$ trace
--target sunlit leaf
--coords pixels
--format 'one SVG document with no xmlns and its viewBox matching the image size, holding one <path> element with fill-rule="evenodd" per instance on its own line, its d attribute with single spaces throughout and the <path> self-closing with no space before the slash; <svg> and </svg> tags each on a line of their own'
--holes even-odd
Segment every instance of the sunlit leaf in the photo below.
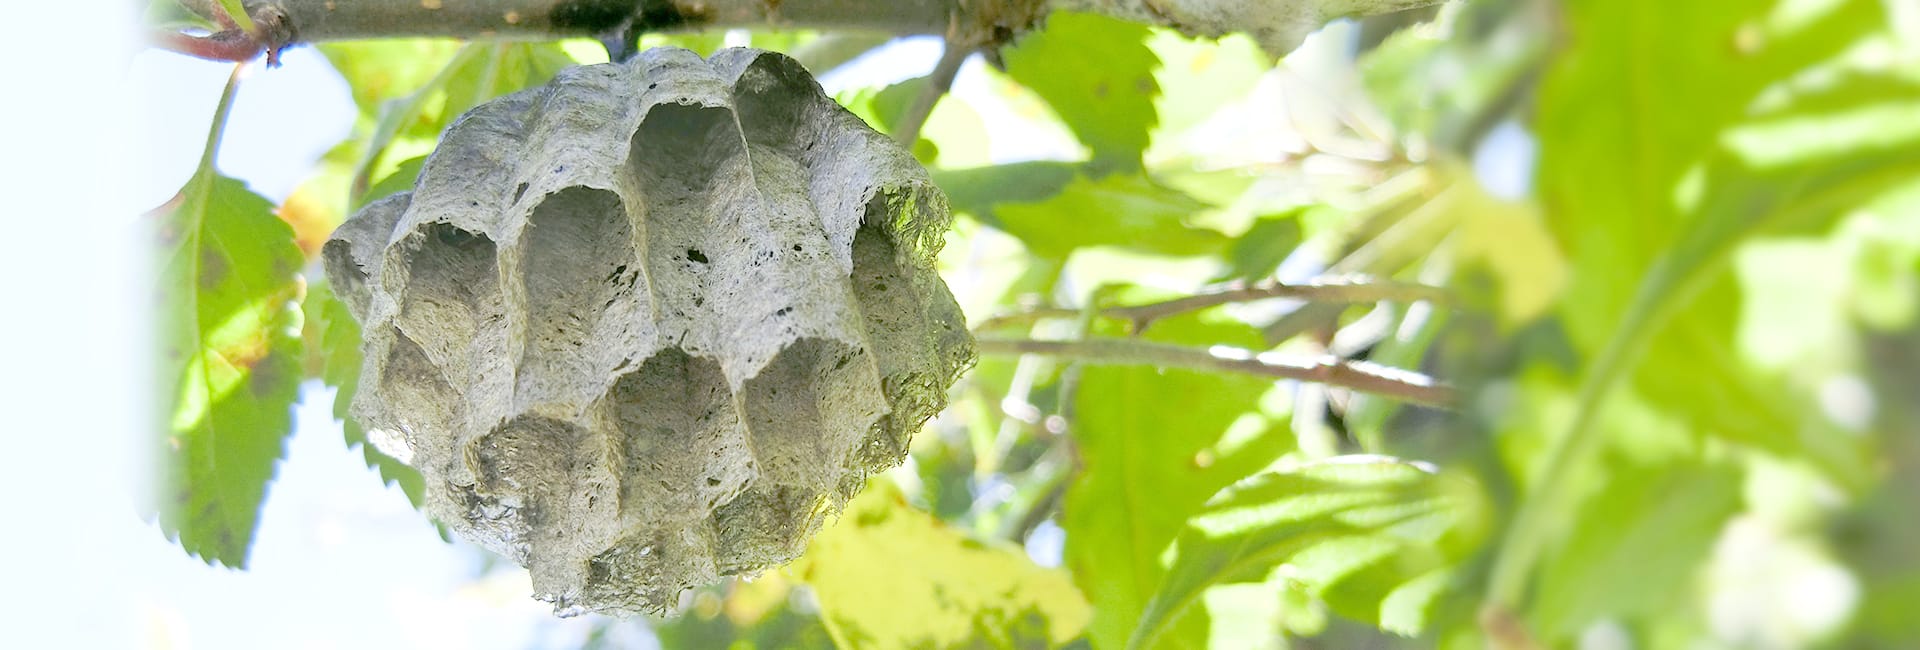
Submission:
<svg viewBox="0 0 1920 650">
<path fill-rule="evenodd" d="M 1760 369 L 1735 346 L 1744 299 L 1729 263 L 1756 234 L 1824 232 L 1854 208 L 1920 176 L 1920 132 L 1886 125 L 1873 144 L 1862 143 L 1862 123 L 1886 123 L 1885 106 L 1912 103 L 1911 84 L 1829 83 L 1885 64 L 1853 57 L 1857 44 L 1886 36 L 1887 5 L 1866 0 L 1760 4 L 1732 0 L 1677 4 L 1645 1 L 1573 4 L 1568 19 L 1579 29 L 1542 87 L 1538 129 L 1544 143 L 1540 182 L 1555 234 L 1568 254 L 1573 274 L 1559 313 L 1575 348 L 1587 358 L 1575 409 L 1547 451 L 1537 487 L 1521 509 L 1493 574 L 1494 599 L 1511 604 L 1528 588 L 1522 568 L 1549 539 L 1565 540 L 1571 489 L 1609 439 L 1630 435 L 1634 428 L 1609 417 L 1608 399 L 1638 398 L 1693 431 L 1809 462 L 1843 485 L 1856 488 L 1869 475 L 1864 441 L 1838 434 L 1833 422 L 1822 418 L 1811 391 Z M 1829 137 L 1857 142 L 1849 155 L 1837 157 L 1803 120 L 1834 116 Z M 1670 572 L 1651 574 L 1640 589 L 1671 590 L 1686 576 Z M 1547 575 L 1532 591 L 1545 594 L 1588 588 Z M 1687 512 L 1697 518 L 1674 526 L 1698 525 L 1715 512 Z M 1739 134 L 1776 126 L 1766 137 Z M 1672 108 L 1675 97 L 1687 97 L 1684 111 Z M 1611 492 L 1621 487 L 1605 484 L 1591 488 Z"/>
<path fill-rule="evenodd" d="M 460 42 L 449 39 L 395 39 L 328 43 L 316 46 L 346 81 L 362 114 L 369 117 L 376 115 L 384 103 L 419 91 L 439 74 L 463 46 Z"/>
<path fill-rule="evenodd" d="M 1173 563 L 1129 640 L 1129 647 L 1150 647 L 1168 625 L 1197 603 L 1203 590 L 1218 583 L 1260 582 L 1281 565 L 1286 579 L 1319 593 L 1345 588 L 1335 609 L 1404 634 L 1416 634 L 1426 605 L 1417 601 L 1436 595 L 1439 588 L 1429 583 L 1416 592 L 1402 594 L 1388 617 L 1380 614 L 1380 603 L 1401 586 L 1445 568 L 1450 561 L 1441 550 L 1440 540 L 1456 524 L 1458 495 L 1447 493 L 1431 469 L 1391 458 L 1362 456 L 1341 458 L 1253 476 L 1218 493 L 1190 521 L 1173 548 Z"/>
<path fill-rule="evenodd" d="M 1462 179 L 1460 201 L 1454 209 L 1462 212 L 1459 223 L 1459 251 L 1465 263 L 1481 265 L 1498 279 L 1499 292 L 1498 313 L 1503 323 L 1513 325 L 1527 323 L 1551 309 L 1568 282 L 1567 264 L 1538 210 L 1530 204 L 1502 200 L 1489 195 L 1469 180 Z"/>
<path fill-rule="evenodd" d="M 1272 462 L 1293 443 L 1281 423 L 1269 421 L 1258 412 L 1260 397 L 1272 384 L 1260 379 L 1145 367 L 1090 367 L 1082 369 L 1076 393 L 1075 435 L 1083 470 L 1067 492 L 1060 521 L 1067 534 L 1065 560 L 1095 611 L 1089 635 L 1094 647 L 1123 647 L 1166 574 L 1165 552 L 1188 521 L 1215 492 Z M 1157 323 L 1146 335 L 1162 341 L 1195 344 L 1258 345 L 1258 335 L 1248 327 L 1204 326 L 1188 316 Z M 1163 636 L 1163 647 L 1204 647 L 1209 625 L 1204 609 L 1192 608 Z"/>
<path fill-rule="evenodd" d="M 1057 12 L 1049 15 L 1044 29 L 1026 36 L 1003 53 L 1008 74 L 1046 100 L 1075 135 L 1093 151 L 1094 165 L 1116 169 L 1137 169 L 1151 132 L 1158 120 L 1153 102 L 1160 91 L 1154 73 L 1161 63 L 1146 43 L 1151 31 L 1146 26 L 1097 15 Z"/>
<path fill-rule="evenodd" d="M 1303 237 L 1298 217 L 1300 213 L 1312 208 L 1303 207 L 1292 212 L 1259 217 L 1249 229 L 1234 240 L 1227 253 L 1228 272 L 1224 279 L 1235 279 L 1250 282 L 1272 277 L 1281 262 L 1299 246 Z"/>
<path fill-rule="evenodd" d="M 291 413 L 301 375 L 300 315 L 295 306 L 300 297 L 302 257 L 290 228 L 272 214 L 272 205 L 239 182 L 216 174 L 208 163 L 189 181 L 176 200 L 152 216 L 159 226 L 162 265 L 154 293 L 159 302 L 158 429 L 163 437 L 156 458 L 162 469 L 155 503 L 161 527 L 191 554 L 232 567 L 244 567 L 266 490 L 293 424 Z"/>
<path fill-rule="evenodd" d="M 934 180 L 947 195 L 953 210 L 970 214 L 984 222 L 998 227 L 1000 221 L 995 212 L 996 205 L 1010 203 L 1032 203 L 1042 201 L 1057 194 L 1075 179 L 1077 165 L 1050 161 L 1030 161 L 972 168 L 935 170 L 932 174 Z"/>
<path fill-rule="evenodd" d="M 1054 648 L 1082 634 L 1091 612 L 1065 573 L 1034 565 L 1019 549 L 976 540 L 907 505 L 897 487 L 880 479 L 847 506 L 837 523 L 822 531 L 810 544 L 807 554 L 788 570 L 811 587 L 820 604 L 822 614 L 840 648 L 970 647 L 993 648 Z"/>
<path fill-rule="evenodd" d="M 1684 604 L 1688 591 L 1676 588 L 1705 557 L 1723 525 L 1739 506 L 1738 475 L 1729 468 L 1686 463 L 1647 467 L 1624 464 L 1611 468 L 1607 487 L 1582 506 L 1565 547 L 1541 567 L 1547 584 L 1580 585 L 1578 589 L 1543 590 L 1531 616 L 1551 638 L 1570 638 L 1601 617 L 1625 618 L 1656 615 Z"/>
<path fill-rule="evenodd" d="M 1075 248 L 1090 246 L 1118 246 L 1142 252 L 1170 255 L 1197 255 L 1218 253 L 1227 246 L 1228 237 L 1216 231 L 1192 226 L 1187 222 L 1208 206 L 1184 194 L 1138 176 L 1116 174 L 1096 179 L 1076 178 L 1055 195 L 1035 203 L 1001 203 L 993 208 L 1003 230 L 1019 238 L 1037 254 L 1061 259 Z"/>
<path fill-rule="evenodd" d="M 1230 103 L 1241 100 L 1272 67 L 1270 59 L 1251 38 L 1237 34 L 1216 40 L 1184 38 L 1169 30 L 1155 30 L 1148 40 L 1151 50 L 1162 65 L 1156 72 L 1155 79 L 1161 90 L 1156 98 L 1157 132 L 1176 133 L 1201 123 Z"/>
</svg>

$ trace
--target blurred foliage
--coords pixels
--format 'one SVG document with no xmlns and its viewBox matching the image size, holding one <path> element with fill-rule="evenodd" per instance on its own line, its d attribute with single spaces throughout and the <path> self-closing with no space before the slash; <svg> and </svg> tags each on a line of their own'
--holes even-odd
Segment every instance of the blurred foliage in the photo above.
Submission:
<svg viewBox="0 0 1920 650">
<path fill-rule="evenodd" d="M 1904 0 L 1463 0 L 1412 12 L 1333 24 L 1277 63 L 1242 36 L 1209 41 L 1098 17 L 1062 14 L 999 53 L 1003 69 L 972 63 L 912 146 L 960 214 L 940 263 L 969 318 L 999 336 L 1130 340 L 1364 360 L 1449 380 L 1466 396 L 1452 413 L 1314 383 L 1032 356 L 987 356 L 954 390 L 952 406 L 915 439 L 910 464 L 876 481 L 792 568 L 694 591 L 672 620 L 595 623 L 589 647 L 618 647 L 652 634 L 668 648 L 979 647 L 1205 648 L 1916 647 L 1920 635 L 1920 253 L 1920 12 Z M 160 516 L 190 552 L 239 565 L 273 465 L 297 375 L 232 364 L 236 339 L 297 359 L 291 267 L 359 204 L 409 187 L 439 132 L 465 108 L 605 57 L 587 43 L 472 43 L 420 40 L 321 46 L 353 90 L 357 127 L 278 209 L 293 231 L 263 219 L 271 206 L 203 165 L 168 221 L 195 234 L 162 275 L 163 321 L 190 363 L 165 362 L 178 479 L 162 495 L 219 517 Z M 1446 286 L 1448 302 L 1259 300 L 1212 305 L 1139 325 L 1100 312 L 1272 280 L 1301 282 L 1338 275 Z M 358 363 L 352 323 L 310 269 L 305 306 L 307 373 L 351 396 Z M 646 37 L 708 53 L 730 38 L 795 54 L 822 74 L 882 45 L 871 36 L 760 32 Z M 834 89 L 849 110 L 889 133 L 928 83 L 923 78 Z M 346 439 L 418 503 L 418 478 L 348 423 Z M 265 387 L 212 402 L 184 378 L 247 379 Z M 179 261 L 210 253 L 234 276 L 189 277 Z M 213 472 L 199 459 L 215 452 L 245 460 Z"/>
</svg>

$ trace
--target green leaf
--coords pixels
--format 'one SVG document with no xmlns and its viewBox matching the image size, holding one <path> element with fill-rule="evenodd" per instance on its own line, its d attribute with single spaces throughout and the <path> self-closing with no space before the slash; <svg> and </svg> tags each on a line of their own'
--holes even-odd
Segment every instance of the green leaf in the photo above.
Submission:
<svg viewBox="0 0 1920 650">
<path fill-rule="evenodd" d="M 1028 161 L 963 169 L 936 169 L 931 172 L 933 180 L 946 194 L 953 210 L 970 214 L 982 222 L 999 228 L 1001 223 L 995 211 L 997 206 L 1008 203 L 1031 203 L 1043 201 L 1057 194 L 1076 178 L 1077 164 L 1047 161 Z"/>
<path fill-rule="evenodd" d="M 191 554 L 232 567 L 245 567 L 262 500 L 292 426 L 291 410 L 301 376 L 300 316 L 295 307 L 301 291 L 298 273 L 303 261 L 291 229 L 272 214 L 273 205 L 238 182 L 213 172 L 209 160 L 169 205 L 158 214 L 163 262 L 156 289 L 160 301 L 158 382 L 163 434 L 158 456 L 162 469 L 156 507 L 161 528 Z"/>
<path fill-rule="evenodd" d="M 1364 588 L 1343 593 L 1345 604 L 1329 599 L 1336 611 L 1406 634 L 1416 633 L 1426 604 L 1417 602 L 1437 594 L 1436 586 L 1422 582 L 1418 595 L 1401 595 L 1390 617 L 1380 615 L 1380 603 L 1401 586 L 1445 568 L 1452 561 L 1437 547 L 1456 521 L 1457 497 L 1447 493 L 1429 468 L 1382 456 L 1342 457 L 1285 470 L 1262 473 L 1221 491 L 1190 521 L 1174 547 L 1172 565 L 1127 643 L 1130 648 L 1148 647 L 1211 586 L 1222 583 L 1261 582 L 1281 563 L 1289 565 L 1288 579 L 1320 593 L 1361 582 Z"/>
<path fill-rule="evenodd" d="M 1920 177 L 1920 131 L 1890 122 L 1885 105 L 1913 104 L 1912 84 L 1850 82 L 1856 75 L 1887 76 L 1887 62 L 1864 54 L 1862 44 L 1889 36 L 1886 6 L 1869 0 L 1783 3 L 1773 9 L 1740 0 L 1676 4 L 1640 0 L 1574 5 L 1569 18 L 1578 29 L 1541 90 L 1542 189 L 1553 228 L 1571 263 L 1570 283 L 1559 312 L 1575 348 L 1588 357 L 1574 411 L 1543 457 L 1539 481 L 1518 511 L 1492 575 L 1492 598 L 1513 607 L 1528 589 L 1527 572 L 1549 540 L 1563 538 L 1570 482 L 1603 446 L 1602 436 L 1631 429 L 1607 425 L 1604 404 L 1623 379 L 1644 399 L 1697 431 L 1814 463 L 1841 485 L 1856 487 L 1869 473 L 1862 442 L 1841 435 L 1818 414 L 1816 395 L 1760 371 L 1735 348 L 1743 299 L 1729 263 L 1752 236 L 1770 232 L 1824 231 L 1852 209 Z M 1746 129 L 1785 123 L 1768 136 L 1742 137 Z M 1816 129 L 1793 121 L 1844 114 Z M 1850 140 L 1848 155 L 1836 157 L 1827 140 Z M 1688 97 L 1685 110 L 1666 109 L 1674 97 Z M 1536 593 L 1583 586 L 1542 584 Z M 1668 586 L 1678 576 L 1662 575 L 1653 579 Z M 1830 127 L 1822 138 L 1806 135 Z"/>
<path fill-rule="evenodd" d="M 462 43 L 449 39 L 383 39 L 319 44 L 315 47 L 341 75 L 348 84 L 355 102 L 364 118 L 377 115 L 385 103 L 419 92 L 432 81 L 462 49 Z"/>
<path fill-rule="evenodd" d="M 1184 37 L 1170 30 L 1154 30 L 1147 44 L 1161 64 L 1154 78 L 1162 90 L 1155 99 L 1159 133 L 1178 133 L 1206 121 L 1223 107 L 1242 100 L 1273 66 L 1271 60 L 1252 39 L 1238 33 L 1217 39 L 1195 39 Z"/>
<path fill-rule="evenodd" d="M 1226 255 L 1228 267 L 1224 280 L 1256 281 L 1273 276 L 1281 262 L 1299 246 L 1303 238 L 1298 215 L 1313 208 L 1304 206 L 1296 210 L 1281 214 L 1263 216 L 1256 219 L 1253 226 L 1234 240 Z"/>
<path fill-rule="evenodd" d="M 1657 466 L 1621 465 L 1613 469 L 1603 488 L 1579 510 L 1567 545 L 1541 568 L 1546 584 L 1579 586 L 1542 590 L 1531 614 L 1548 639 L 1571 639 L 1602 616 L 1626 619 L 1657 615 L 1683 606 L 1689 595 L 1686 589 L 1676 589 L 1671 579 L 1648 579 L 1654 576 L 1670 576 L 1683 581 L 1708 554 L 1724 523 L 1740 509 L 1740 474 L 1731 468 L 1683 462 Z"/>
<path fill-rule="evenodd" d="M 1208 205 L 1142 176 L 1114 174 L 1097 179 L 1077 177 L 1057 194 L 1036 203 L 999 203 L 995 208 L 1003 230 L 1022 240 L 1037 255 L 1061 259 L 1076 248 L 1088 246 L 1116 246 L 1139 252 L 1167 255 L 1215 255 L 1227 246 L 1229 239 L 1218 231 L 1190 226 L 1187 222 Z"/>
<path fill-rule="evenodd" d="M 1154 102 L 1160 91 L 1154 74 L 1161 62 L 1146 43 L 1151 31 L 1143 25 L 1091 14 L 1055 12 L 1048 16 L 1044 29 L 1028 34 L 1003 53 L 1008 74 L 1046 100 L 1075 135 L 1092 150 L 1094 166 L 1105 169 L 1134 170 L 1141 166 L 1141 155 L 1158 120 Z"/>
<path fill-rule="evenodd" d="M 897 487 L 887 480 L 876 480 L 846 507 L 839 520 L 812 540 L 807 553 L 788 570 L 811 587 L 820 604 L 821 615 L 841 649 L 915 647 L 1042 648 L 1059 646 L 1082 634 L 1091 612 L 1065 573 L 1035 565 L 1019 548 L 978 541 L 909 506 Z"/>
<path fill-rule="evenodd" d="M 377 470 L 384 483 L 398 485 L 416 509 L 424 504 L 424 480 L 416 470 L 401 460 L 385 453 L 369 441 L 367 433 L 349 414 L 349 407 L 358 387 L 363 358 L 360 351 L 361 331 L 344 304 L 332 292 L 329 285 L 322 280 L 311 284 L 304 306 L 309 329 L 318 339 L 309 343 L 321 357 L 320 377 L 325 384 L 336 389 L 332 411 L 335 418 L 342 422 L 345 440 L 349 448 L 360 447 L 367 467 Z"/>
<path fill-rule="evenodd" d="M 187 9 L 177 0 L 146 0 L 140 21 L 143 26 L 170 31 L 179 31 L 187 29 L 202 29 L 210 31 L 218 31 L 217 26 L 205 18 Z"/>
<path fill-rule="evenodd" d="M 1254 378 L 1151 367 L 1084 367 L 1076 393 L 1075 437 L 1083 470 L 1066 493 L 1060 522 L 1067 534 L 1064 559 L 1095 611 L 1088 636 L 1095 647 L 1122 648 L 1165 575 L 1164 553 L 1193 515 L 1222 488 L 1270 464 L 1293 444 L 1282 423 L 1268 420 L 1258 412 L 1258 401 L 1273 383 Z M 1192 315 L 1161 321 L 1146 336 L 1162 342 L 1258 346 L 1258 332 L 1241 325 L 1203 325 Z M 1196 609 L 1178 621 L 1166 639 L 1166 647 L 1203 647 L 1209 626 L 1204 610 Z"/>
<path fill-rule="evenodd" d="M 412 190 L 427 158 L 426 156 L 417 156 L 398 163 L 393 172 L 384 177 L 367 190 L 359 201 L 354 204 L 355 209 L 396 193 Z"/>
</svg>

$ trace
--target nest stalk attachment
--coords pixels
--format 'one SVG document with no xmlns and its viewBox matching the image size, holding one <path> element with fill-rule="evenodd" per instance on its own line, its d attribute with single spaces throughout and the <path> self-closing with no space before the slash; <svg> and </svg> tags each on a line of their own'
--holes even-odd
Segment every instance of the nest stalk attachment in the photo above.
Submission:
<svg viewBox="0 0 1920 650">
<path fill-rule="evenodd" d="M 859 491 L 868 475 L 900 464 L 912 433 L 945 404 L 946 391 L 975 354 L 960 309 L 932 266 L 950 219 L 944 198 L 911 155 L 826 97 L 801 65 L 778 53 L 729 48 L 705 60 L 684 49 L 654 49 L 623 63 L 571 68 L 546 85 L 482 104 L 455 121 L 425 165 L 414 190 L 371 203 L 338 229 L 323 251 L 329 280 L 363 326 L 365 366 L 351 413 L 368 428 L 398 432 L 426 480 L 428 512 L 463 536 L 530 568 L 535 591 L 561 614 L 664 612 L 686 587 L 780 565 L 798 556 L 826 517 Z"/>
</svg>

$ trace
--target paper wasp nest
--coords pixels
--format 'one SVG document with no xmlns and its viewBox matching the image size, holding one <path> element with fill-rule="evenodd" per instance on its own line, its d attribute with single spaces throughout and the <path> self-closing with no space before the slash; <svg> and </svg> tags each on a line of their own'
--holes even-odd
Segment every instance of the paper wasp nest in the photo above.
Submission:
<svg viewBox="0 0 1920 650">
<path fill-rule="evenodd" d="M 325 247 L 326 274 L 363 326 L 365 365 L 352 412 L 367 428 L 399 433 L 427 482 L 429 512 L 461 535 L 528 566 L 538 598 L 555 603 L 556 613 L 661 611 L 686 587 L 779 565 L 797 557 L 825 518 L 861 489 L 867 476 L 902 462 L 911 434 L 944 405 L 946 391 L 974 354 L 959 308 L 932 266 L 949 219 L 944 199 L 908 153 L 827 98 L 803 68 L 782 54 L 731 48 L 704 60 L 685 50 L 656 48 L 625 64 L 575 67 L 546 85 L 480 105 L 451 125 L 411 192 L 372 203 L 339 229 Z"/>
</svg>

